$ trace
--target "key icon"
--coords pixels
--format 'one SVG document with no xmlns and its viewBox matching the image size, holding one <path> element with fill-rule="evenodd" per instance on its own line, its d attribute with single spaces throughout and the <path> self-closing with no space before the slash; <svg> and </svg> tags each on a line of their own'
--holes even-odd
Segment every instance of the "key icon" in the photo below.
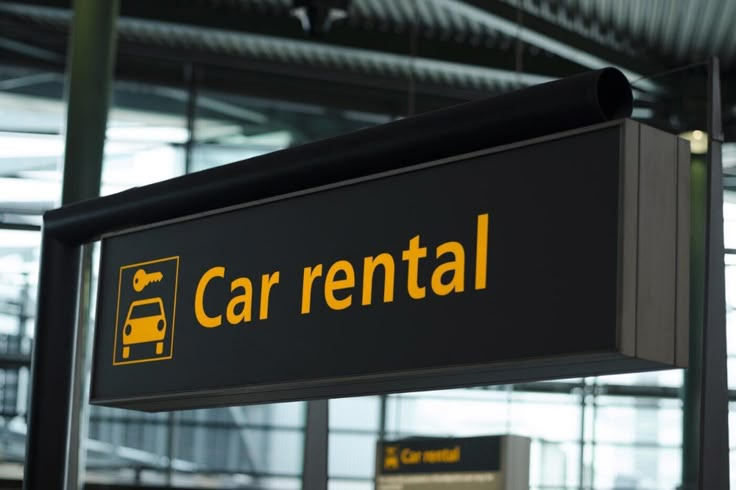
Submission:
<svg viewBox="0 0 736 490">
<path fill-rule="evenodd" d="M 163 274 L 160 272 L 147 273 L 144 269 L 138 269 L 135 274 L 133 280 L 133 286 L 136 292 L 140 292 L 148 285 L 152 282 L 160 282 L 163 278 Z"/>
</svg>

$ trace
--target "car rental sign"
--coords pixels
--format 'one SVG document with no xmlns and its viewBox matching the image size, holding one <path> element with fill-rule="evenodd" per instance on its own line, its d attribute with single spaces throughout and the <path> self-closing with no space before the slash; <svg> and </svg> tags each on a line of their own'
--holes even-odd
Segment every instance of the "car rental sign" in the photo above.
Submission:
<svg viewBox="0 0 736 490">
<path fill-rule="evenodd" d="M 626 120 L 382 174 L 112 235 L 103 239 L 91 393 L 92 403 L 150 410 L 171 409 L 449 387 L 682 366 L 686 359 L 689 155 L 675 137 Z"/>
</svg>

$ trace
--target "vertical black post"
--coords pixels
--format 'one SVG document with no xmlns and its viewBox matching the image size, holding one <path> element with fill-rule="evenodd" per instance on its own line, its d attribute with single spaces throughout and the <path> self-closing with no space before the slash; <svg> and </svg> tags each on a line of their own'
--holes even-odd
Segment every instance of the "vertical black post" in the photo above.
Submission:
<svg viewBox="0 0 736 490">
<path fill-rule="evenodd" d="M 584 472 L 585 458 L 585 439 L 586 417 L 586 400 L 588 389 L 585 378 L 583 378 L 580 383 L 580 407 L 581 411 L 580 436 L 579 442 L 580 446 L 579 461 L 579 471 L 578 486 L 579 490 L 585 490 L 584 482 L 585 470 Z"/>
<path fill-rule="evenodd" d="M 101 2 L 94 0 L 74 0 L 74 17 L 69 47 L 66 89 L 68 102 L 62 197 L 62 205 L 99 196 L 100 183 L 102 171 L 102 160 L 115 54 L 115 26 L 119 5 L 118 0 L 108 0 Z"/>
<path fill-rule="evenodd" d="M 74 14 L 72 30 L 69 44 L 66 88 L 67 96 L 67 117 L 62 205 L 99 196 L 102 167 L 102 160 L 115 54 L 115 26 L 119 5 L 118 0 L 109 0 L 102 2 L 94 0 L 74 0 Z"/>
<path fill-rule="evenodd" d="M 380 396 L 379 419 L 378 438 L 381 443 L 386 439 L 387 431 L 387 403 L 388 395 L 382 394 Z"/>
<path fill-rule="evenodd" d="M 328 478 L 328 447 L 329 425 L 329 400 L 317 400 L 307 402 L 307 413 L 305 425 L 305 435 L 302 486 L 302 490 L 326 490 Z"/>
<path fill-rule="evenodd" d="M 165 481 L 168 486 L 172 486 L 174 472 L 173 465 L 175 454 L 175 445 L 176 441 L 175 432 L 176 423 L 175 416 L 175 412 L 169 412 L 167 419 L 167 431 L 166 452 L 168 460 L 166 471 Z"/>
<path fill-rule="evenodd" d="M 192 167 L 194 146 L 196 141 L 196 114 L 198 91 L 198 70 L 196 65 L 192 64 L 187 66 L 187 75 L 189 83 L 188 88 L 188 93 L 186 113 L 187 122 L 188 138 L 185 144 L 185 156 L 184 173 L 187 174 L 191 173 Z"/>
<path fill-rule="evenodd" d="M 591 407 L 591 432 L 590 439 L 591 453 L 590 460 L 592 463 L 590 467 L 590 471 L 588 476 L 589 488 L 594 488 L 595 480 L 596 457 L 597 435 L 598 407 L 598 399 L 597 399 L 601 392 L 598 385 L 597 378 L 594 378 L 591 390 L 591 397 L 590 401 Z"/>
<path fill-rule="evenodd" d="M 723 224 L 723 185 L 721 147 L 723 140 L 721 112 L 720 73 L 718 58 L 711 58 L 708 67 L 708 179 L 707 241 L 705 315 L 703 338 L 702 390 L 700 413 L 699 489 L 720 490 L 729 488 L 728 400 L 726 336 L 726 320 Z"/>
<path fill-rule="evenodd" d="M 379 409 L 378 432 L 378 441 L 377 448 L 380 448 L 382 443 L 386 440 L 387 432 L 387 405 L 388 395 L 383 394 L 379 396 Z M 377 479 L 379 472 L 375 470 L 373 480 L 374 488 L 377 488 Z M 380 458 L 376 458 L 377 460 Z"/>
<path fill-rule="evenodd" d="M 71 412 L 70 396 L 72 388 L 72 368 L 74 356 L 75 331 L 81 256 L 81 246 L 64 244 L 48 234 L 43 234 L 36 325 L 31 374 L 31 391 L 23 488 L 29 490 L 64 489 L 68 467 L 69 451 L 69 431 Z"/>
</svg>

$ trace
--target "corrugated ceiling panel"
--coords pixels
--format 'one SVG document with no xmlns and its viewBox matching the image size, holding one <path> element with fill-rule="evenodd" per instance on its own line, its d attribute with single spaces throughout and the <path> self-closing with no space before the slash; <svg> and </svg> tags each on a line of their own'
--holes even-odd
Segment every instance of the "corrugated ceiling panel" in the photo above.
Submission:
<svg viewBox="0 0 736 490">
<path fill-rule="evenodd" d="M 719 56 L 726 67 L 733 65 L 736 54 L 736 31 L 731 26 L 736 18 L 736 0 L 506 0 L 500 0 L 512 6 L 522 5 L 526 12 L 614 49 L 633 55 L 644 52 L 661 57 L 666 64 L 687 63 L 700 60 L 714 54 Z"/>
<path fill-rule="evenodd" d="M 684 2 L 679 4 L 680 8 L 678 25 L 675 37 L 674 46 L 670 47 L 662 47 L 672 49 L 675 61 L 680 62 L 684 62 L 688 60 L 688 48 L 692 42 L 693 28 L 698 20 L 700 0 L 696 2 Z"/>
<path fill-rule="evenodd" d="M 408 57 L 311 42 L 240 33 L 230 31 L 124 17 L 118 20 L 119 36 L 121 40 L 133 41 L 142 45 L 175 47 L 207 53 L 217 53 L 237 59 L 259 59 L 297 65 L 321 67 L 368 75 L 399 76 L 406 77 L 411 69 L 415 74 L 415 80 L 431 83 L 435 79 L 467 89 L 475 86 L 496 87 L 490 91 L 498 91 L 501 87 L 527 85 L 548 80 L 548 78 L 529 75 L 516 76 L 504 71 L 443 61 Z M 70 12 L 58 9 L 29 7 L 24 6 L 21 11 L 36 23 L 51 23 L 64 30 L 70 21 Z M 398 10 L 391 13 L 385 3 L 393 0 L 382 0 L 368 3 L 368 0 L 355 0 L 353 7 L 359 10 L 365 6 L 366 13 L 397 16 L 406 15 Z M 445 13 L 428 5 L 430 0 L 418 0 L 424 7 L 424 16 L 432 22 L 439 21 Z M 471 29 L 470 24 L 465 18 L 455 19 L 457 31 Z M 0 12 L 12 11 L 12 6 L 0 4 Z M 487 39 L 493 39 L 493 32 L 483 29 Z M 248 8 L 260 5 L 249 3 Z M 380 14 L 376 9 L 383 9 Z"/>
<path fill-rule="evenodd" d="M 672 2 L 664 1 L 666 14 L 663 17 L 660 22 L 660 34 L 659 41 L 655 46 L 671 46 L 674 41 L 679 14 L 679 9 Z"/>
</svg>

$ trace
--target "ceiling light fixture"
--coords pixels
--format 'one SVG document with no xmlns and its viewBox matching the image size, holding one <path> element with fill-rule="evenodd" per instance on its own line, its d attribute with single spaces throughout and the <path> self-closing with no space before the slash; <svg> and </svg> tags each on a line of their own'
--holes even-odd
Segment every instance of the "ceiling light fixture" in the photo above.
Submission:
<svg viewBox="0 0 736 490">
<path fill-rule="evenodd" d="M 692 154 L 706 154 L 708 150 L 708 138 L 706 133 L 700 130 L 695 130 L 684 132 L 679 134 L 680 137 L 685 139 L 690 142 L 690 148 Z"/>
</svg>

